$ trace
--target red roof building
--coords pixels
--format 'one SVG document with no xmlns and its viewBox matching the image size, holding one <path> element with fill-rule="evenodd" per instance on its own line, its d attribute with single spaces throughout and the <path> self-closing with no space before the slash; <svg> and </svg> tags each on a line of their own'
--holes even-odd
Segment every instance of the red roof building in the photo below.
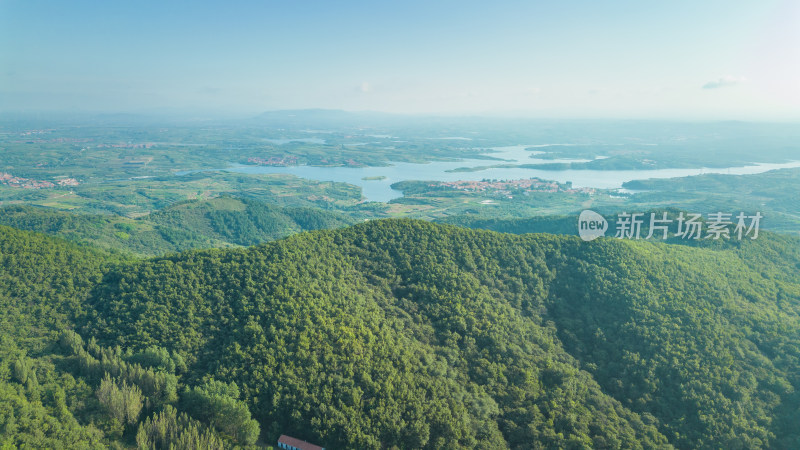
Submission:
<svg viewBox="0 0 800 450">
<path fill-rule="evenodd" d="M 281 435 L 278 440 L 278 448 L 286 450 L 325 450 L 324 448 L 307 442 L 302 440 L 298 439 L 285 435 Z"/>
</svg>

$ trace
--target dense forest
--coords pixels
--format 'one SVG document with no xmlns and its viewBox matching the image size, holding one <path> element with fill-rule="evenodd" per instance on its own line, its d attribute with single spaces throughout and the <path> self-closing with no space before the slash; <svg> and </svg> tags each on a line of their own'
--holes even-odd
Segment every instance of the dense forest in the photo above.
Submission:
<svg viewBox="0 0 800 450">
<path fill-rule="evenodd" d="M 282 433 L 334 448 L 797 448 L 800 444 L 800 373 L 800 245 L 797 239 L 765 232 L 756 240 L 706 248 L 605 238 L 586 243 L 575 237 L 546 234 L 505 234 L 409 220 L 379 220 L 343 228 L 303 233 L 254 247 L 191 251 L 148 259 L 135 258 L 28 231 L 0 227 L 0 447 L 243 448 L 272 445 Z M 203 222 L 216 233 L 248 227 L 223 215 Z M 181 225 L 181 219 L 165 214 L 159 223 Z"/>
<path fill-rule="evenodd" d="M 75 241 L 110 250 L 117 250 L 142 256 L 153 256 L 192 249 L 218 247 L 247 246 L 282 238 L 301 231 L 341 227 L 353 223 L 354 219 L 343 214 L 314 208 L 278 206 L 251 199 L 223 196 L 211 199 L 184 201 L 135 219 L 117 215 L 73 213 L 47 208 L 23 205 L 11 205 L 0 208 L 0 224 L 22 229 L 54 235 Z"/>
</svg>

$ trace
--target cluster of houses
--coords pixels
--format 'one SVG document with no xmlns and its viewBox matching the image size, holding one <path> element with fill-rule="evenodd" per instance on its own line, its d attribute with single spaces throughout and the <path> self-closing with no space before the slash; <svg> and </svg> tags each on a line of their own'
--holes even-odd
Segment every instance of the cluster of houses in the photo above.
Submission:
<svg viewBox="0 0 800 450">
<path fill-rule="evenodd" d="M 23 144 L 48 144 L 53 143 L 62 144 L 69 143 L 71 144 L 92 142 L 92 139 L 88 138 L 73 138 L 59 137 L 57 138 L 45 139 L 39 138 L 33 139 L 15 140 L 11 141 L 12 143 Z M 22 136 L 27 136 L 32 133 L 22 133 Z"/>
<path fill-rule="evenodd" d="M 258 157 L 249 157 L 247 161 L 248 163 L 261 165 L 268 166 L 290 166 L 297 165 L 297 156 L 286 156 L 284 157 L 271 157 L 266 159 Z"/>
<path fill-rule="evenodd" d="M 559 184 L 559 182 L 543 180 L 536 178 L 529 179 L 509 180 L 484 180 L 478 181 L 466 180 L 443 182 L 429 185 L 435 187 L 445 187 L 468 192 L 489 193 L 512 198 L 512 192 L 521 190 L 525 193 L 534 192 L 543 192 L 554 193 L 558 192 L 575 193 L 582 193 L 595 194 L 595 188 L 572 188 L 570 184 Z"/>
<path fill-rule="evenodd" d="M 0 183 L 12 187 L 18 187 L 30 189 L 53 188 L 55 184 L 48 181 L 41 181 L 19 177 L 14 176 L 8 173 L 0 173 Z"/>
<path fill-rule="evenodd" d="M 60 186 L 78 186 L 79 182 L 74 178 L 61 178 L 56 181 L 56 183 Z"/>
<path fill-rule="evenodd" d="M 132 143 L 128 143 L 116 144 L 106 144 L 104 143 L 96 145 L 96 148 L 113 148 L 136 149 L 149 149 L 154 147 L 159 144 L 153 142 L 139 143 Z"/>
<path fill-rule="evenodd" d="M 55 183 L 48 181 L 43 181 L 19 177 L 13 175 L 8 173 L 0 173 L 0 184 L 12 187 L 31 189 L 38 189 L 55 187 L 56 183 L 60 186 L 76 186 L 80 184 L 75 178 L 64 178 L 58 179 Z"/>
</svg>

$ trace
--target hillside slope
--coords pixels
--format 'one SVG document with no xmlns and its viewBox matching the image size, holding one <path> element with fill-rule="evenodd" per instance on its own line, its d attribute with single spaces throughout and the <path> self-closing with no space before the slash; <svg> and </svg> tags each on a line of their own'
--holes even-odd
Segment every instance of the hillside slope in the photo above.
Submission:
<svg viewBox="0 0 800 450">
<path fill-rule="evenodd" d="M 211 199 L 181 202 L 137 219 L 111 215 L 79 214 L 38 207 L 15 205 L 0 208 L 0 224 L 53 235 L 107 249 L 121 250 L 144 256 L 151 256 L 201 248 L 247 246 L 270 241 L 303 231 L 343 227 L 355 221 L 344 215 L 319 209 L 300 207 L 280 207 L 249 199 L 229 197 L 219 197 Z"/>
<path fill-rule="evenodd" d="M 677 447 L 794 448 L 798 445 L 800 337 L 800 261 L 797 240 L 768 234 L 738 247 L 704 248 L 604 239 L 586 243 L 574 237 L 545 235 L 509 235 L 406 220 L 385 220 L 342 229 L 311 232 L 247 249 L 195 251 L 156 259 L 99 263 L 95 253 L 91 269 L 59 272 L 32 264 L 22 271 L 2 265 L 7 305 L 30 305 L 19 310 L 19 323 L 31 323 L 24 335 L 6 322 L 3 338 L 29 353 L 41 379 L 63 371 L 87 387 L 66 404 L 81 428 L 102 414 L 80 403 L 101 381 L 57 361 L 88 360 L 87 353 L 152 368 L 156 377 L 178 376 L 176 389 L 144 395 L 153 403 L 143 409 L 139 421 L 174 406 L 229 444 L 252 442 L 255 418 L 265 443 L 285 432 L 333 448 L 642 448 Z M 26 260 L 28 252 L 64 265 L 64 244 L 29 233 L 0 228 L 2 257 Z M 241 419 L 225 431 L 197 405 L 210 398 L 239 409 Z M 20 288 L 48 276 L 49 284 L 85 280 L 84 272 L 97 274 L 66 292 L 69 302 L 52 300 L 48 292 Z M 144 425 L 130 424 L 118 429 L 98 419 L 100 439 L 130 442 Z M 76 340 L 49 330 L 72 326 L 90 344 L 62 344 Z M 35 404 L 24 383 L 13 379 L 3 382 Z M 48 349 L 46 342 L 60 336 L 61 350 Z M 56 403 L 43 402 L 50 415 L 58 417 Z"/>
</svg>

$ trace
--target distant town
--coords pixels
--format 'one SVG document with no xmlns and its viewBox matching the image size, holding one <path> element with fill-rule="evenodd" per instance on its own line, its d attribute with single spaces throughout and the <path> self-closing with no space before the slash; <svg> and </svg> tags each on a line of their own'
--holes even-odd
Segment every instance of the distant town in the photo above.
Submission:
<svg viewBox="0 0 800 450">
<path fill-rule="evenodd" d="M 30 189 L 52 188 L 56 186 L 78 186 L 79 182 L 73 178 L 59 178 L 54 182 L 31 179 L 15 176 L 9 173 L 0 173 L 0 184 L 12 187 Z"/>
<path fill-rule="evenodd" d="M 558 192 L 573 193 L 583 193 L 591 195 L 596 194 L 596 189 L 587 187 L 577 188 L 572 188 L 571 182 L 563 184 L 554 181 L 544 180 L 537 178 L 529 178 L 531 179 L 508 180 L 491 180 L 471 181 L 467 180 L 431 183 L 429 186 L 437 188 L 449 188 L 466 192 L 481 193 L 486 193 L 501 196 L 512 199 L 514 194 L 521 194 L 526 195 L 532 192 L 541 192 L 554 193 Z"/>
<path fill-rule="evenodd" d="M 296 156 L 286 156 L 282 157 L 273 157 L 267 158 L 253 157 L 249 157 L 247 160 L 248 163 L 266 166 L 281 166 L 279 167 L 292 166 L 297 165 L 298 161 Z"/>
</svg>

